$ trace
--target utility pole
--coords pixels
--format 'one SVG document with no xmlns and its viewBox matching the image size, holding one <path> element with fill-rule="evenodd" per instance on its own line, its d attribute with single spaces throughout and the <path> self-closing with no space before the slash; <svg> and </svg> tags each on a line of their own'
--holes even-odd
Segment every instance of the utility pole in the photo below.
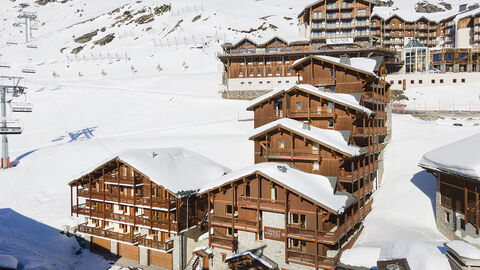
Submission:
<svg viewBox="0 0 480 270">
<path fill-rule="evenodd" d="M 35 29 L 36 28 L 33 28 L 31 23 L 32 21 L 37 19 L 37 15 L 35 13 L 31 12 L 24 12 L 18 16 L 19 19 L 23 19 L 25 20 L 23 24 L 25 24 L 25 33 L 26 43 L 28 43 L 29 39 L 29 31 L 30 33 L 30 37 L 33 38 L 31 31 Z"/>
<path fill-rule="evenodd" d="M 8 141 L 7 134 L 20 134 L 24 131 L 19 119 L 7 119 L 6 111 L 7 99 L 7 94 L 11 94 L 13 98 L 18 96 L 25 93 L 25 87 L 18 85 L 23 78 L 23 77 L 4 76 L 0 76 L 0 79 L 6 79 L 14 82 L 9 85 L 0 84 L 0 106 L 1 110 L 0 127 L 0 133 L 2 136 L 2 151 L 1 168 L 5 169 L 10 167 L 10 163 L 8 147 Z M 23 106 L 29 106 L 31 112 L 31 105 L 23 104 Z M 14 111 L 22 111 L 22 110 L 13 110 Z M 19 107 L 21 108 L 22 104 L 20 104 Z M 27 112 L 28 111 L 24 110 L 23 111 Z"/>
</svg>

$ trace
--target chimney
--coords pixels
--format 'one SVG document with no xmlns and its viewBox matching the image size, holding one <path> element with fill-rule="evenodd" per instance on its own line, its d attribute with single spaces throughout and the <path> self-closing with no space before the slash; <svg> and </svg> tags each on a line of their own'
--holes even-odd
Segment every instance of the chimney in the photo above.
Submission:
<svg viewBox="0 0 480 270">
<path fill-rule="evenodd" d="M 340 58 L 340 64 L 351 65 L 350 57 L 347 55 L 342 55 Z"/>
<path fill-rule="evenodd" d="M 310 123 L 309 121 L 304 121 L 303 124 L 302 128 L 308 130 L 312 129 L 311 128 Z"/>
<path fill-rule="evenodd" d="M 284 165 L 277 165 L 277 168 L 279 171 L 284 173 L 287 172 L 287 167 Z"/>
</svg>

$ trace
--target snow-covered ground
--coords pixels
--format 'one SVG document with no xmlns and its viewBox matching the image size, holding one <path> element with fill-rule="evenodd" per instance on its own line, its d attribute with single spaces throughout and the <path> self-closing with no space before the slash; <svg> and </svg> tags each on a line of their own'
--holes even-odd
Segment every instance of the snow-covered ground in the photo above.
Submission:
<svg viewBox="0 0 480 270">
<path fill-rule="evenodd" d="M 32 37 L 38 49 L 26 48 L 23 28 L 13 26 L 18 20 L 19 3 L 3 0 L 0 11 L 0 63 L 11 64 L 11 69 L 0 69 L 0 75 L 23 75 L 28 88 L 27 101 L 34 104 L 34 112 L 9 115 L 23 120 L 25 129 L 23 135 L 9 136 L 11 158 L 16 167 L 0 173 L 0 211 L 0 253 L 14 254 L 22 265 L 38 269 L 106 269 L 109 263 L 87 252 L 75 256 L 78 246 L 73 239 L 60 234 L 58 229 L 81 222 L 81 218 L 70 217 L 70 197 L 68 183 L 81 172 L 117 152 L 130 148 L 182 147 L 196 151 L 217 162 L 234 170 L 253 164 L 253 144 L 247 139 L 253 128 L 252 121 L 240 121 L 253 116 L 244 110 L 248 102 L 220 99 L 222 69 L 216 56 L 223 41 L 236 41 L 246 36 L 262 42 L 275 35 L 291 40 L 298 40 L 296 16 L 312 0 L 245 0 L 238 3 L 221 0 L 131 1 L 127 0 L 107 1 L 77 0 L 38 6 L 31 0 L 20 1 L 31 5 L 24 10 L 37 11 L 38 27 Z M 444 240 L 435 228 L 432 209 L 433 179 L 416 166 L 421 155 L 434 148 L 474 133 L 473 122 L 464 120 L 466 127 L 451 127 L 453 120 L 426 122 L 405 116 L 394 116 L 394 134 L 391 145 L 387 147 L 384 185 L 376 195 L 374 209 L 367 219 L 365 229 L 357 244 L 367 250 L 376 250 L 387 241 L 406 238 L 433 241 Z M 171 4 L 171 11 L 153 16 L 154 21 L 146 24 L 128 23 L 165 4 Z M 93 40 L 80 44 L 73 39 L 99 29 Z M 113 41 L 102 47 L 93 43 L 109 34 L 115 34 Z M 36 74 L 23 74 L 19 71 L 26 67 L 36 69 Z M 85 46 L 77 56 L 69 52 L 80 46 Z M 459 94 L 445 89 L 452 96 Z"/>
<path fill-rule="evenodd" d="M 434 110 L 453 111 L 473 111 L 480 112 L 480 83 L 468 83 L 470 84 L 444 86 L 440 86 L 406 89 L 403 94 L 408 97 L 408 100 L 402 100 L 400 103 L 407 105 L 406 110 L 413 110 L 421 111 L 425 110 L 430 111 Z"/>
</svg>

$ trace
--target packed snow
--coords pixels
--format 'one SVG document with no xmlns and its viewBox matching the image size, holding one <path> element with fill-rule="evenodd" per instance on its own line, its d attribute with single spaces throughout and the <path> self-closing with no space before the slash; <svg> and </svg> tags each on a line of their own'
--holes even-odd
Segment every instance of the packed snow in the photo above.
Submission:
<svg viewBox="0 0 480 270">
<path fill-rule="evenodd" d="M 269 177 L 273 180 L 305 196 L 335 212 L 342 213 L 347 205 L 346 204 L 349 197 L 346 195 L 336 195 L 334 188 L 330 183 L 329 179 L 320 175 L 307 173 L 297 169 L 287 164 L 272 162 L 266 162 L 249 166 L 225 175 L 203 186 L 199 192 L 201 194 L 230 182 L 252 174 L 257 172 Z"/>
<path fill-rule="evenodd" d="M 365 150 L 357 146 L 349 145 L 345 138 L 341 132 L 335 130 L 323 129 L 308 125 L 307 127 L 303 122 L 298 121 L 288 118 L 282 118 L 277 120 L 256 128 L 250 136 L 251 139 L 270 130 L 277 127 L 282 127 L 302 135 L 320 144 L 323 144 L 349 156 L 358 156 L 367 152 Z"/>
<path fill-rule="evenodd" d="M 447 258 L 444 254 L 446 251 L 442 244 L 440 243 L 422 241 L 408 240 L 400 240 L 387 243 L 381 249 L 379 257 L 379 261 L 386 261 L 400 259 L 406 259 L 411 270 L 428 270 L 451 269 Z"/>
<path fill-rule="evenodd" d="M 131 166 L 136 170 L 146 176 L 152 181 L 164 187 L 174 194 L 184 191 L 198 191 L 202 185 L 207 183 L 231 171 L 231 170 L 205 157 L 198 153 L 182 148 L 150 148 L 146 149 L 131 149 L 122 151 L 96 164 L 92 169 L 82 172 L 80 176 L 84 175 L 91 172 L 105 163 L 116 158 Z"/>
<path fill-rule="evenodd" d="M 460 240 L 454 240 L 445 244 L 447 248 L 448 248 L 454 251 L 455 253 L 464 258 L 472 259 L 476 260 L 480 260 L 480 249 L 477 247 L 464 241 Z"/>
</svg>

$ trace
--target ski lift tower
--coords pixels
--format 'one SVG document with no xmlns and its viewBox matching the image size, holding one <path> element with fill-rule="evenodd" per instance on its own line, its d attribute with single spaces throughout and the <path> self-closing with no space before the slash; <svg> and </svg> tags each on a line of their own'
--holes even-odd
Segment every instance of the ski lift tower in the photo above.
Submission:
<svg viewBox="0 0 480 270">
<path fill-rule="evenodd" d="M 13 119 L 7 118 L 6 112 L 7 102 L 7 94 L 11 94 L 13 97 L 17 97 L 20 95 L 25 93 L 25 87 L 18 85 L 23 78 L 24 77 L 4 76 L 0 76 L 0 79 L 4 80 L 5 79 L 12 81 L 12 84 L 6 85 L 0 84 L 0 94 L 1 98 L 0 103 L 1 114 L 0 123 L 0 133 L 2 136 L 2 152 L 1 167 L 5 169 L 10 167 L 10 163 L 8 149 L 8 142 L 7 135 L 20 134 L 23 132 L 23 127 L 19 119 Z"/>
<path fill-rule="evenodd" d="M 36 30 L 36 28 L 32 27 L 32 21 L 36 20 L 37 19 L 37 15 L 35 13 L 31 12 L 23 12 L 17 17 L 20 19 L 25 19 L 25 22 L 22 23 L 25 24 L 25 31 L 26 43 L 28 43 L 29 37 L 29 31 L 32 38 L 31 30 Z"/>
</svg>

